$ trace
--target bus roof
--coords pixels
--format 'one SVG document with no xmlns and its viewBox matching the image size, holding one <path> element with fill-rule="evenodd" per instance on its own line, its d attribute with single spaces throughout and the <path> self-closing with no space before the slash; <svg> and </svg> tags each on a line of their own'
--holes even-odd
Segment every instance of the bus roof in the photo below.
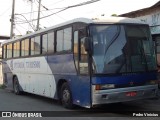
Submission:
<svg viewBox="0 0 160 120">
<path fill-rule="evenodd" d="M 86 18 L 78 18 L 62 23 L 48 28 L 37 31 L 23 36 L 16 38 L 8 40 L 2 43 L 3 44 L 7 43 L 21 39 L 31 36 L 41 33 L 54 29 L 60 27 L 73 23 L 80 22 L 88 24 L 92 24 L 90 23 L 97 24 L 103 23 L 107 24 L 105 23 L 109 24 L 124 23 L 139 24 L 147 24 L 143 22 L 138 19 L 133 18 L 119 17 L 103 17 L 101 18 L 96 18 L 92 19 Z"/>
</svg>

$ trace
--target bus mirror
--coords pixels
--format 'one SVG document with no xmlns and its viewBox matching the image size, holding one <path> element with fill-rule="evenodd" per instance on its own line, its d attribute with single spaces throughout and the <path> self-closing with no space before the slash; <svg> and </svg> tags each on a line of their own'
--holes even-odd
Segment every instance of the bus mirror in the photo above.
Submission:
<svg viewBox="0 0 160 120">
<path fill-rule="evenodd" d="M 85 38 L 84 42 L 85 50 L 86 51 L 89 53 L 91 53 L 91 43 L 90 38 L 86 37 Z"/>
</svg>

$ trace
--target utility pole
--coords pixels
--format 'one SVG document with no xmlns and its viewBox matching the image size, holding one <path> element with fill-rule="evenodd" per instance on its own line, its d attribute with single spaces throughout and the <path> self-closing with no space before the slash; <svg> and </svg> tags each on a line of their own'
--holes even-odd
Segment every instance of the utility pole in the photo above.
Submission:
<svg viewBox="0 0 160 120">
<path fill-rule="evenodd" d="M 39 30 L 39 26 L 40 16 L 40 12 L 41 4 L 41 0 L 39 0 L 39 5 L 38 12 L 37 25 L 37 32 Z"/>
<path fill-rule="evenodd" d="M 15 16 L 14 18 L 15 5 L 15 0 L 13 0 L 12 7 L 12 13 L 10 21 L 11 23 L 10 37 L 11 39 L 14 35 L 14 29 L 13 31 L 14 27 L 15 24 L 14 21 Z"/>
</svg>

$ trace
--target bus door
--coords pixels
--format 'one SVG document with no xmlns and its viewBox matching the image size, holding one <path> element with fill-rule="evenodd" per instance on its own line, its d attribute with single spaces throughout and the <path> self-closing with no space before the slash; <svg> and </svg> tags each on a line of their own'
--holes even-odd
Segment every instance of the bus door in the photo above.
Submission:
<svg viewBox="0 0 160 120">
<path fill-rule="evenodd" d="M 153 39 L 155 41 L 156 51 L 157 64 L 158 74 L 158 79 L 159 83 L 158 81 L 159 84 L 158 85 L 160 89 L 160 36 L 154 36 Z"/>
<path fill-rule="evenodd" d="M 85 32 L 87 30 L 83 29 L 80 29 L 82 30 L 75 31 L 74 34 L 74 55 L 75 63 L 77 70 L 77 78 L 75 84 L 77 96 L 79 104 L 86 107 L 86 106 L 90 106 L 90 101 L 91 97 L 90 96 L 91 92 L 90 88 L 91 84 L 90 86 L 89 64 L 89 59 L 88 54 L 85 50 L 84 44 L 86 35 Z"/>
</svg>

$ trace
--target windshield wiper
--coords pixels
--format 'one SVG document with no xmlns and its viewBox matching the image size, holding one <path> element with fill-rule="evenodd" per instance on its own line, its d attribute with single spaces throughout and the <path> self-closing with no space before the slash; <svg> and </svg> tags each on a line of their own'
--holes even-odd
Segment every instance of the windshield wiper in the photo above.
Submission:
<svg viewBox="0 0 160 120">
<path fill-rule="evenodd" d="M 117 31 L 115 35 L 113 37 L 110 42 L 106 47 L 104 55 L 104 57 L 103 61 L 105 61 L 106 56 L 107 52 L 110 47 L 116 40 L 120 34 L 121 28 L 120 26 L 117 26 Z"/>
<path fill-rule="evenodd" d="M 119 35 L 121 30 L 120 26 L 117 26 L 117 31 L 115 35 L 113 37 L 110 42 L 106 47 L 104 56 L 105 56 L 110 46 L 115 42 Z"/>
</svg>

